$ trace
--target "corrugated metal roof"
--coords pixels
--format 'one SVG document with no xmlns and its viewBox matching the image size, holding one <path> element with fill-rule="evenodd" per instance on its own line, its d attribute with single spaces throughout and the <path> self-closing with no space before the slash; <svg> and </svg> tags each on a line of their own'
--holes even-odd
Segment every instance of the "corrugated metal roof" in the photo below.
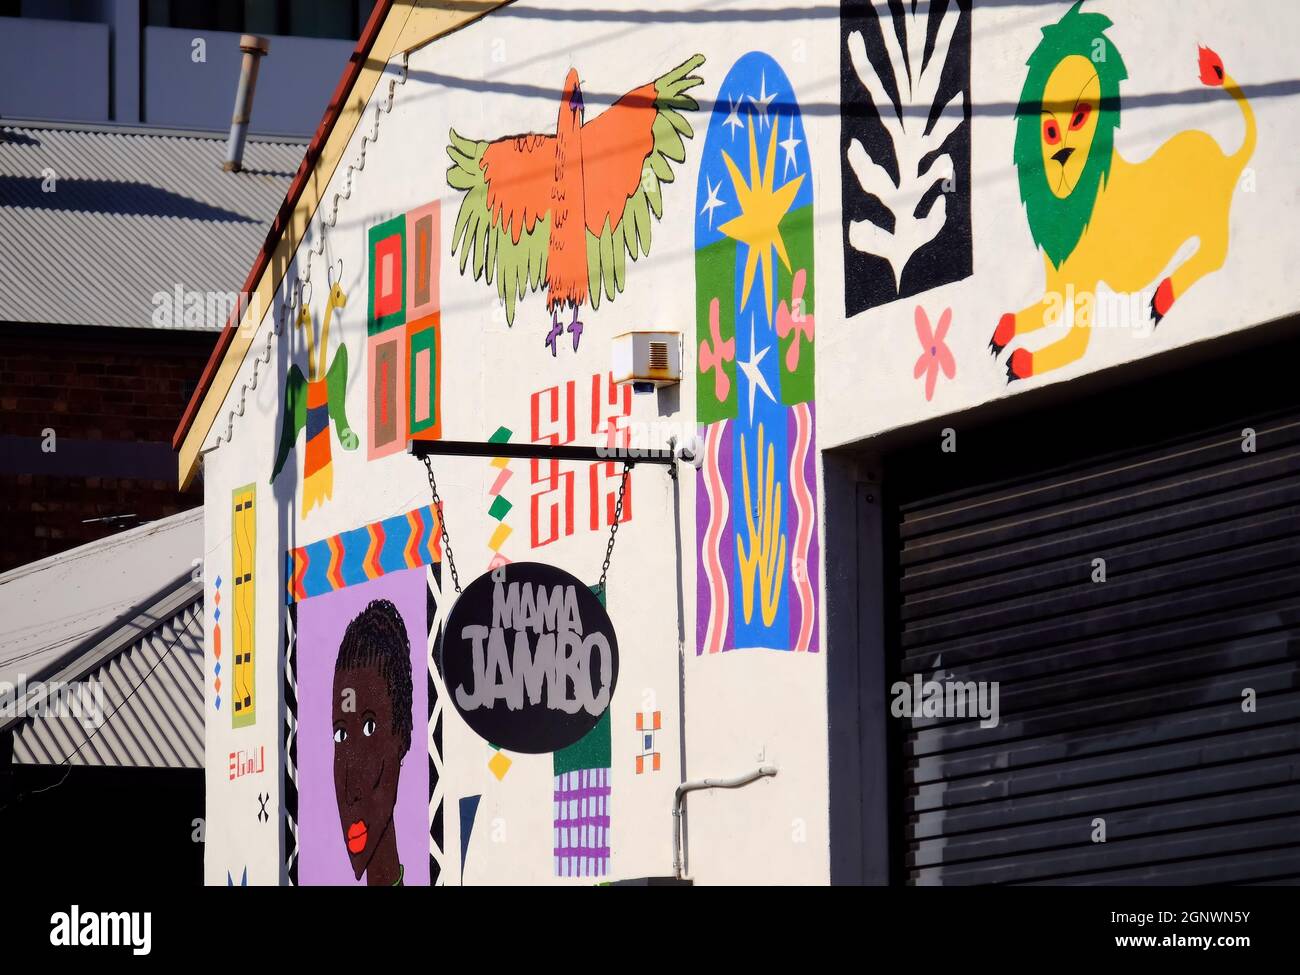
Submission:
<svg viewBox="0 0 1300 975">
<path fill-rule="evenodd" d="M 304 141 L 249 139 L 242 173 L 222 172 L 226 139 L 215 134 L 139 129 L 9 122 L 0 127 L 0 321 L 150 328 L 157 294 L 173 295 L 178 285 L 188 294 L 238 292 L 305 152 Z M 223 320 L 205 321 L 204 328 L 219 329 Z"/>
<path fill-rule="evenodd" d="M 203 604 L 201 584 L 189 581 L 85 656 L 79 663 L 92 663 L 88 668 L 73 666 L 53 680 L 75 682 L 101 689 L 84 700 L 93 702 L 91 709 L 22 717 L 14 728 L 13 763 L 23 765 L 59 765 L 202 769 L 204 748 L 203 703 Z"/>
<path fill-rule="evenodd" d="M 0 731 L 14 730 L 14 762 L 21 764 L 62 764 L 163 768 L 201 768 L 203 763 L 203 583 L 193 578 L 192 562 L 204 553 L 201 507 L 81 547 L 0 575 L 0 672 L 0 682 L 27 690 L 26 704 L 19 708 L 7 686 L 0 711 Z M 32 708 L 33 693 L 49 695 L 67 684 L 91 685 L 90 707 L 50 713 Z"/>
<path fill-rule="evenodd" d="M 76 548 L 0 574 L 0 681 L 15 683 L 24 674 L 29 681 L 56 673 L 84 651 L 106 628 L 120 626 L 175 586 L 175 579 L 192 571 L 194 560 L 204 557 L 203 509 L 195 508 Z"/>
</svg>

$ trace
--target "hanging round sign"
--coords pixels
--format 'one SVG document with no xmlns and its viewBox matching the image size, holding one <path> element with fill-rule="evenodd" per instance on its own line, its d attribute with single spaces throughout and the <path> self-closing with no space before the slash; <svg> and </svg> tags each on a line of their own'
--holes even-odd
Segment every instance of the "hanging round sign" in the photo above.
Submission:
<svg viewBox="0 0 1300 975">
<path fill-rule="evenodd" d="M 516 561 L 473 579 L 453 606 L 443 632 L 439 666 L 446 687 L 458 712 L 478 735 L 501 749 L 524 753 L 548 753 L 575 743 L 592 729 L 609 706 L 618 676 L 618 647 L 612 623 L 599 598 L 576 577 L 552 565 Z"/>
</svg>

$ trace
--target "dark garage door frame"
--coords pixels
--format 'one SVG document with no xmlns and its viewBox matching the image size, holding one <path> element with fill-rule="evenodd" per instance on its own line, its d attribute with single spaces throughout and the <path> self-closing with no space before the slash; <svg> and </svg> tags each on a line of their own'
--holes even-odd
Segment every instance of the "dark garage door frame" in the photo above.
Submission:
<svg viewBox="0 0 1300 975">
<path fill-rule="evenodd" d="M 903 742 L 906 722 L 889 718 L 889 687 L 900 674 L 899 644 L 898 529 L 900 499 L 962 487 L 997 482 L 1020 470 L 1049 470 L 1088 456 L 1152 444 L 1198 431 L 1300 407 L 1300 320 L 1293 317 L 998 401 L 823 454 L 826 527 L 831 878 L 834 883 L 900 883 L 907 880 Z M 956 430 L 957 454 L 940 454 L 942 430 Z"/>
</svg>

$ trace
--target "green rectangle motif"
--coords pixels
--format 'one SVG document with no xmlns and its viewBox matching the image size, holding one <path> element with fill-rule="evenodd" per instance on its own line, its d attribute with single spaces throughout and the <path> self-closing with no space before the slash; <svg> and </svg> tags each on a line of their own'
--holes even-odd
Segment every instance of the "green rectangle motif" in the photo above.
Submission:
<svg viewBox="0 0 1300 975">
<path fill-rule="evenodd" d="M 788 213 L 781 225 L 789 260 L 789 268 L 782 262 L 777 262 L 777 292 L 779 299 L 776 324 L 780 357 L 780 399 L 785 406 L 814 401 L 815 394 L 814 355 L 814 339 L 813 208 L 809 206 Z"/>
<path fill-rule="evenodd" d="M 406 285 L 406 264 L 405 215 L 401 214 L 369 229 L 367 250 L 368 266 L 368 290 L 367 331 L 372 335 L 389 328 L 401 325 L 405 319 Z"/>
<path fill-rule="evenodd" d="M 439 327 L 436 322 L 416 331 L 414 324 L 409 338 L 408 361 L 408 399 L 409 403 L 408 430 L 412 435 L 439 427 Z"/>
<path fill-rule="evenodd" d="M 695 334 L 697 358 L 697 422 L 702 424 L 737 417 L 738 399 L 736 370 L 735 311 L 736 242 L 729 238 L 725 238 L 696 251 L 696 330 Z"/>
</svg>

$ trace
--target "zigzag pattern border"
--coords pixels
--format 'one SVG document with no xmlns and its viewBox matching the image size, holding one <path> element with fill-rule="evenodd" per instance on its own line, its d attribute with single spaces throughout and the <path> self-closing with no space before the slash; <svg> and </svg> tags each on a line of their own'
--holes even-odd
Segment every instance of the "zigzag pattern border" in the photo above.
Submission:
<svg viewBox="0 0 1300 975">
<path fill-rule="evenodd" d="M 297 620 L 297 605 L 291 604 L 286 608 L 284 661 L 283 704 L 285 717 L 283 751 L 283 800 L 282 804 L 284 852 L 283 863 L 285 878 L 290 886 L 298 886 L 298 821 L 297 725 L 296 646 Z"/>
<path fill-rule="evenodd" d="M 292 603 L 374 579 L 390 572 L 441 562 L 440 528 L 436 508 L 431 504 L 286 551 L 286 602 Z"/>
<path fill-rule="evenodd" d="M 443 620 L 443 600 L 440 565 L 432 564 L 426 568 L 427 591 L 426 612 L 427 639 L 426 648 L 428 683 L 428 742 L 430 795 L 428 812 L 429 826 L 430 886 L 445 886 L 445 831 L 444 803 L 445 795 L 442 729 L 444 690 L 441 681 L 438 661 Z"/>
</svg>

